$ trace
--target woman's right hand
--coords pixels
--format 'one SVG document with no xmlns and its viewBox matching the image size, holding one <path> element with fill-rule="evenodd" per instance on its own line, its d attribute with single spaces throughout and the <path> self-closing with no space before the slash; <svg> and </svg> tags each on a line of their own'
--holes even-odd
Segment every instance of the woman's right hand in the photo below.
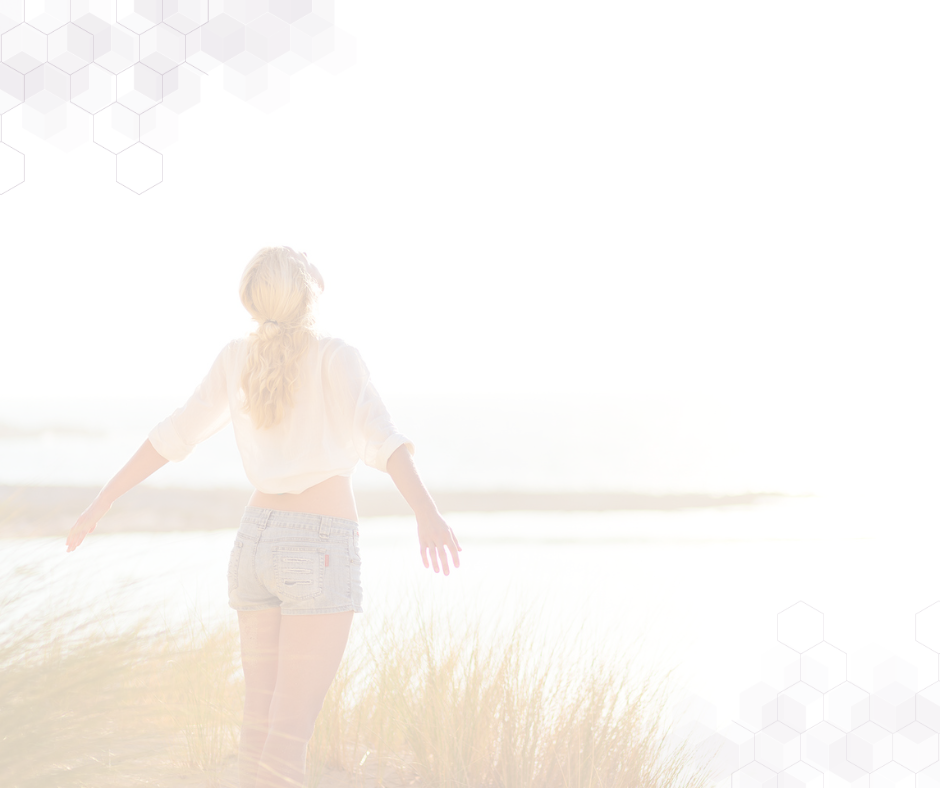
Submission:
<svg viewBox="0 0 940 788">
<path fill-rule="evenodd" d="M 111 504 L 98 498 L 82 513 L 71 528 L 67 537 L 67 552 L 72 552 L 81 544 L 87 534 L 94 530 L 98 522 L 111 508 Z"/>
<path fill-rule="evenodd" d="M 94 530 L 98 522 L 111 508 L 113 501 L 141 482 L 169 461 L 158 453 L 148 438 L 119 472 L 104 486 L 90 506 L 81 514 L 69 532 L 67 539 L 67 552 L 72 552 L 80 545 L 87 534 Z"/>
</svg>

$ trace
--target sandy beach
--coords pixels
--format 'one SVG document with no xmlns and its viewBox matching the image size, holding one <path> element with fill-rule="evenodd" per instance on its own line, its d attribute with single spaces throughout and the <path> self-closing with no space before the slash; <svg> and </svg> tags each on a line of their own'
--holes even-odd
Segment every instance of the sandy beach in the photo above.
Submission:
<svg viewBox="0 0 940 788">
<path fill-rule="evenodd" d="M 442 512 L 556 511 L 672 511 L 690 509 L 743 506 L 782 496 L 770 494 L 746 494 L 717 496 L 693 493 L 664 495 L 617 492 L 443 491 L 431 491 Z M 111 512 L 102 521 L 100 529 L 111 533 L 219 530 L 236 527 L 251 493 L 244 489 L 197 490 L 140 487 L 129 492 L 116 502 Z M 80 512 L 91 502 L 98 491 L 96 487 L 44 486 L 0 486 L 0 536 L 49 536 L 65 534 Z M 355 493 L 360 517 L 402 516 L 412 513 L 398 491 L 365 490 Z"/>
</svg>

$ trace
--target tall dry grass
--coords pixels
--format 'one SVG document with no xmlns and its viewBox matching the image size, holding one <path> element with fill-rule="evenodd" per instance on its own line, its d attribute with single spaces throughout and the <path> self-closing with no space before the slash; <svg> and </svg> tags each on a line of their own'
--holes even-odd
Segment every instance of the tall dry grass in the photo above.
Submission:
<svg viewBox="0 0 940 788">
<path fill-rule="evenodd" d="M 577 634 L 565 643 L 549 643 L 539 632 L 538 621 L 518 613 L 507 627 L 475 617 L 454 625 L 454 619 L 430 615 L 414 605 L 377 619 L 352 643 L 322 711 L 307 755 L 312 786 L 326 766 L 406 785 L 415 777 L 428 786 L 496 786 L 503 788 L 695 788 L 707 784 L 707 773 L 697 766 L 689 750 L 671 745 L 663 712 L 667 704 L 667 681 L 632 674 L 629 662 L 612 665 L 600 662 L 587 639 Z"/>
<path fill-rule="evenodd" d="M 230 625 L 205 628 L 195 619 L 189 628 L 166 629 L 154 617 L 80 599 L 82 593 L 49 593 L 47 577 L 21 571 L 0 580 L 0 785 L 21 788 L 53 786 L 168 786 L 187 773 L 200 773 L 209 785 L 218 784 L 226 761 L 237 744 L 242 686 L 237 653 L 237 633 Z"/>
<path fill-rule="evenodd" d="M 628 662 L 604 664 L 581 637 L 548 643 L 533 618 L 520 614 L 507 625 L 487 616 L 441 617 L 414 603 L 382 615 L 358 616 L 344 662 L 328 695 L 308 751 L 308 785 L 405 785 L 519 788 L 700 788 L 708 779 L 687 752 L 667 745 L 666 683 L 633 673 Z M 194 616 L 190 626 L 169 628 L 145 617 L 129 625 L 126 614 L 116 626 L 113 612 L 93 612 L 84 604 L 53 614 L 35 602 L 40 589 L 24 585 L 29 592 L 9 595 L 0 605 L 0 785 L 14 787 L 234 785 L 234 762 L 243 694 L 234 617 L 210 626 Z"/>
</svg>

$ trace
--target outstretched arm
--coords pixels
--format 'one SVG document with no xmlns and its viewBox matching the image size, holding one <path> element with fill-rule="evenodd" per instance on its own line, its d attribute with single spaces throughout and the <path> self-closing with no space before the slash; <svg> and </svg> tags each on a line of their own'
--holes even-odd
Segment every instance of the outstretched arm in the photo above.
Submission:
<svg viewBox="0 0 940 788">
<path fill-rule="evenodd" d="M 453 531 L 444 520 L 420 478 L 407 446 L 401 444 L 388 458 L 386 469 L 399 490 L 416 515 L 420 550 L 425 568 L 429 567 L 428 553 L 435 572 L 439 571 L 439 562 L 445 575 L 449 574 L 448 558 L 444 548 L 448 549 L 455 568 L 460 566 L 458 553 L 461 548 Z"/>
<path fill-rule="evenodd" d="M 115 500 L 138 484 L 169 461 L 159 454 L 148 439 L 144 443 L 120 471 L 104 486 L 90 506 L 81 514 L 69 533 L 67 539 L 67 552 L 74 551 L 81 543 L 86 535 L 95 529 L 98 522 L 110 509 Z"/>
</svg>

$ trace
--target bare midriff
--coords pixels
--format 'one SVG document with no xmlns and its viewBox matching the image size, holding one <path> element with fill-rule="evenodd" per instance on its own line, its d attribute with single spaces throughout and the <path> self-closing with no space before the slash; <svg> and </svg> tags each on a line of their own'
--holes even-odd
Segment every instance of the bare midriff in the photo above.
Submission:
<svg viewBox="0 0 940 788">
<path fill-rule="evenodd" d="M 354 521 L 358 520 L 350 476 L 333 476 L 299 493 L 287 493 L 279 494 L 265 493 L 255 490 L 249 501 L 249 506 L 286 511 L 304 512 Z"/>
</svg>

